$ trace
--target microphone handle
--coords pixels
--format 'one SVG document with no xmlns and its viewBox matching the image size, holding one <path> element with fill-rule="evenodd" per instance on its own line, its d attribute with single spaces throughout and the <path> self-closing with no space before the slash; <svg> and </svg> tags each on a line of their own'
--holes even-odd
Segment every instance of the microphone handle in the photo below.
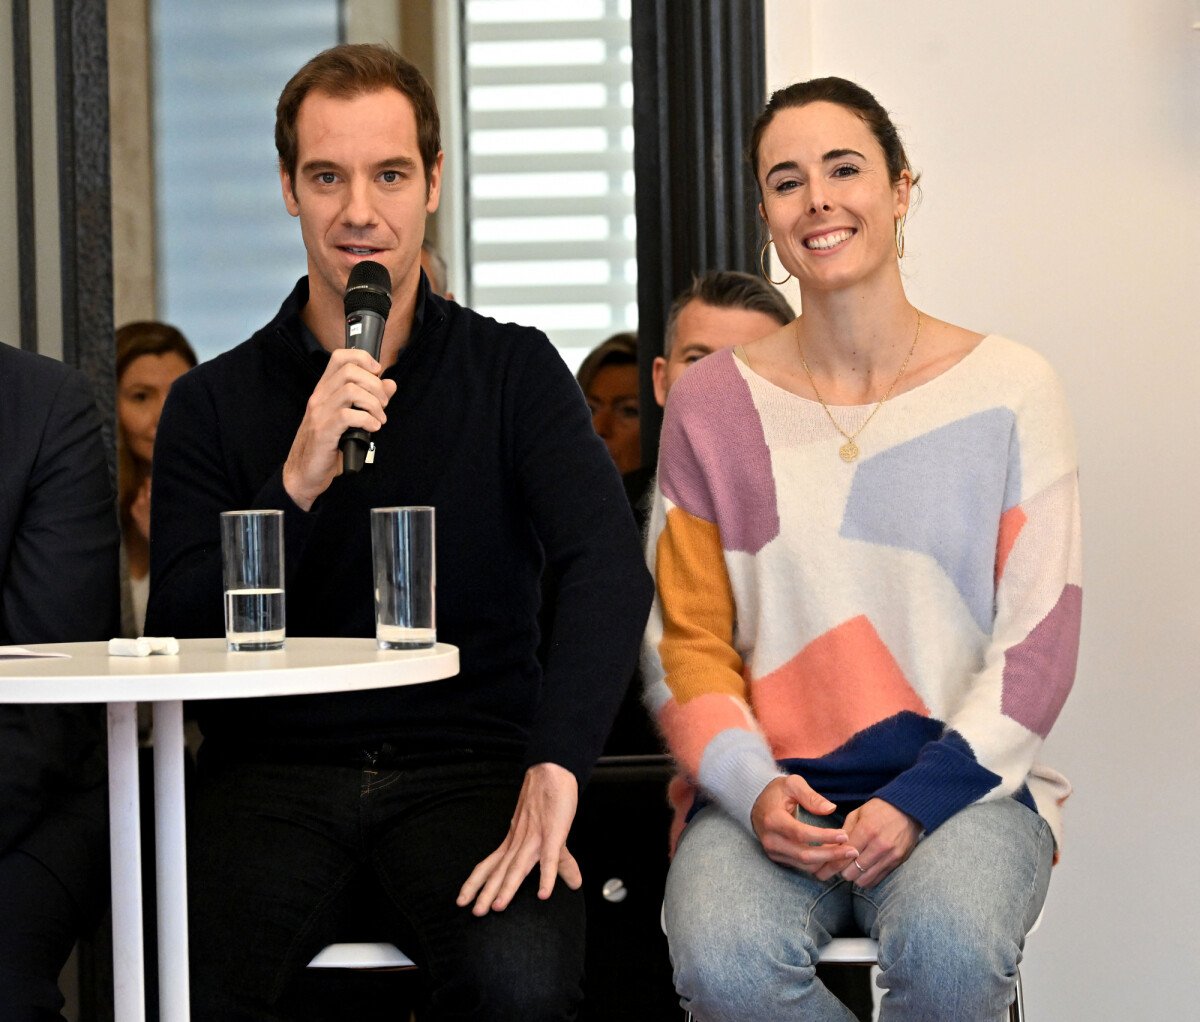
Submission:
<svg viewBox="0 0 1200 1022">
<path fill-rule="evenodd" d="M 385 320 L 373 311 L 352 312 L 346 319 L 346 347 L 365 350 L 378 362 L 380 352 Z M 362 470 L 372 437 L 366 430 L 356 427 L 351 427 L 345 431 L 339 441 L 339 448 L 343 456 L 342 470 L 346 474 L 355 474 Z"/>
<path fill-rule="evenodd" d="M 379 358 L 385 323 L 385 319 L 376 312 L 369 310 L 352 312 L 346 319 L 346 347 L 366 350 L 377 362 Z"/>
</svg>

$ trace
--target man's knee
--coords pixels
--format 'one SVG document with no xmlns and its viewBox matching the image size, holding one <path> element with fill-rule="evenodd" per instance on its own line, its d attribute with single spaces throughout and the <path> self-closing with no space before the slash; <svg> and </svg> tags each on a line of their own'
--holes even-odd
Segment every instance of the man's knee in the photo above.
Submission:
<svg viewBox="0 0 1200 1022">
<path fill-rule="evenodd" d="M 548 967 L 522 976 L 493 974 L 477 977 L 483 1002 L 488 1008 L 480 1018 L 494 1019 L 498 1022 L 558 1022 L 569 1019 L 575 1019 L 582 999 L 581 975 L 548 962 Z"/>
<path fill-rule="evenodd" d="M 433 1018 L 477 1019 L 498 1022 L 555 1022 L 575 1018 L 582 999 L 582 959 L 552 955 L 521 956 L 519 963 L 513 956 L 500 955 L 486 959 L 475 959 L 457 969 L 433 995 Z"/>
<path fill-rule="evenodd" d="M 435 992 L 434 1003 L 454 1008 L 448 1015 L 509 1022 L 537 1022 L 575 1018 L 582 996 L 584 957 L 584 925 L 581 894 L 564 889 L 556 891 L 548 902 L 531 898 L 515 900 L 505 911 L 476 921 L 477 927 L 469 926 L 462 955 L 446 965 L 441 990 Z"/>
</svg>

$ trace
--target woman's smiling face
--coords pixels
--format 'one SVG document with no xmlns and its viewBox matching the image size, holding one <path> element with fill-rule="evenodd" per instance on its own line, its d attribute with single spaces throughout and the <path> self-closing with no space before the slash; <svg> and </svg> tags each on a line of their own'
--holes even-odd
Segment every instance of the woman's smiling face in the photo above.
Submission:
<svg viewBox="0 0 1200 1022">
<path fill-rule="evenodd" d="M 855 112 L 837 104 L 819 101 L 778 111 L 765 130 L 758 150 L 757 167 L 762 198 L 760 213 L 766 221 L 782 264 L 804 287 L 830 291 L 867 279 L 895 261 L 895 222 L 907 211 L 912 176 L 904 170 L 896 182 L 890 180 L 884 152 L 870 128 Z"/>
</svg>

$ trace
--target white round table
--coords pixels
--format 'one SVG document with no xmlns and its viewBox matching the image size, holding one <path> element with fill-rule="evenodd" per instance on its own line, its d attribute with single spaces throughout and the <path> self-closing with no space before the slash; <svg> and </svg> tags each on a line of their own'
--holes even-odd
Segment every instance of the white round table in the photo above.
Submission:
<svg viewBox="0 0 1200 1022">
<path fill-rule="evenodd" d="M 111 868 L 113 904 L 115 1018 L 123 1022 L 143 1022 L 145 1016 L 136 705 L 140 701 L 153 702 L 154 728 L 156 869 L 160 1012 L 161 1022 L 185 1022 L 190 1019 L 187 914 L 183 701 L 344 692 L 416 684 L 447 678 L 458 673 L 458 648 L 442 643 L 430 650 L 379 650 L 373 639 L 289 637 L 282 651 L 227 653 L 224 639 L 183 639 L 177 656 L 110 657 L 104 642 L 31 645 L 32 652 L 69 654 L 67 659 L 0 659 L 0 703 L 108 703 L 108 729 Z"/>
</svg>

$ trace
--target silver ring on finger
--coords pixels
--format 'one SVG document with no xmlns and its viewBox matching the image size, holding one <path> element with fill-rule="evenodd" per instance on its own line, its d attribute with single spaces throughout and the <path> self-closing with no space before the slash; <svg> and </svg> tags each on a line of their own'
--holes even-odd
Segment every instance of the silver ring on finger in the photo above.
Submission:
<svg viewBox="0 0 1200 1022">
<path fill-rule="evenodd" d="M 860 875 L 864 874 L 868 871 L 868 867 L 864 867 L 857 858 L 853 860 L 853 864 L 859 871 Z"/>
</svg>

